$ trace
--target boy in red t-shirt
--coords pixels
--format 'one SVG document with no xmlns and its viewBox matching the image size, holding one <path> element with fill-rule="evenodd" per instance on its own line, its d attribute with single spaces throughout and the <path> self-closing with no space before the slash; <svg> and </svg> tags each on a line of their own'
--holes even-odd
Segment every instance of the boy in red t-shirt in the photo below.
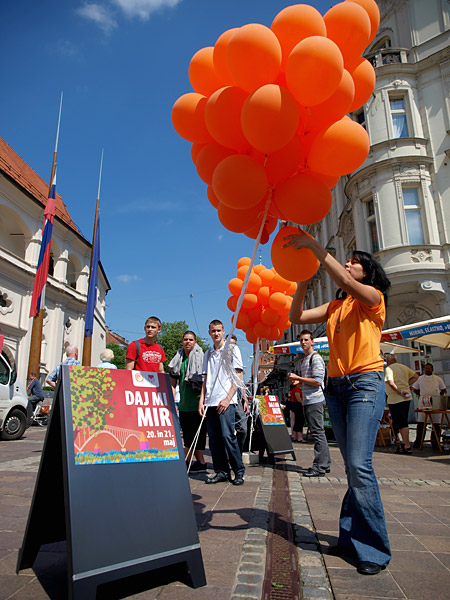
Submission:
<svg viewBox="0 0 450 600">
<path fill-rule="evenodd" d="M 165 360 L 165 354 L 163 349 L 160 345 L 156 343 L 156 338 L 161 329 L 161 322 L 158 318 L 153 316 L 148 318 L 145 323 L 144 330 L 146 334 L 145 338 L 139 340 L 139 353 L 137 350 L 136 342 L 134 341 L 129 344 L 126 355 L 125 366 L 127 370 L 134 370 L 165 373 L 163 363 Z"/>
</svg>

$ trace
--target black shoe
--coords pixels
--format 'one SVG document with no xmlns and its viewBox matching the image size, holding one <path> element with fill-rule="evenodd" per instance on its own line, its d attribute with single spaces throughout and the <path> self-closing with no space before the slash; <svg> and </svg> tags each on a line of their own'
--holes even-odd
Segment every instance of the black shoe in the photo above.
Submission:
<svg viewBox="0 0 450 600">
<path fill-rule="evenodd" d="M 238 486 L 243 485 L 244 483 L 244 477 L 241 475 L 237 475 L 232 482 L 233 485 Z"/>
<path fill-rule="evenodd" d="M 367 561 L 362 561 L 358 564 L 357 571 L 359 573 L 365 575 L 374 575 L 379 574 L 381 570 L 386 568 L 375 563 Z"/>
<path fill-rule="evenodd" d="M 207 471 L 207 464 L 205 463 L 201 463 L 200 461 L 196 461 L 192 463 L 190 470 L 191 473 L 202 473 Z"/>
<path fill-rule="evenodd" d="M 413 444 L 413 448 L 415 449 L 419 449 L 420 447 L 420 441 L 415 441 Z"/>
<path fill-rule="evenodd" d="M 214 484 L 224 482 L 228 482 L 229 480 L 229 476 L 220 474 L 216 474 L 216 475 L 210 477 L 205 480 L 206 485 L 207 484 Z"/>
<path fill-rule="evenodd" d="M 309 468 L 307 472 L 303 473 L 303 476 L 308 477 L 318 477 L 326 475 L 327 472 L 331 472 L 329 470 L 327 471 L 321 472 L 316 469 L 312 468 Z"/>
</svg>

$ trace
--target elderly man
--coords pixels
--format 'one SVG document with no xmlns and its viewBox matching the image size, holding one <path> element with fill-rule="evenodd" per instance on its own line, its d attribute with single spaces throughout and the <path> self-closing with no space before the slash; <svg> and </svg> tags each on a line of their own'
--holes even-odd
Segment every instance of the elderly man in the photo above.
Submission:
<svg viewBox="0 0 450 600">
<path fill-rule="evenodd" d="M 47 384 L 54 388 L 56 387 L 56 383 L 59 377 L 62 365 L 82 365 L 78 359 L 78 348 L 73 345 L 69 345 L 66 350 L 66 354 L 67 358 L 63 361 L 50 373 L 46 379 Z"/>
<path fill-rule="evenodd" d="M 386 357 L 387 367 L 385 371 L 385 377 L 386 391 L 388 398 L 387 402 L 389 407 L 392 419 L 394 431 L 396 435 L 400 434 L 402 442 L 395 452 L 402 454 L 412 454 L 409 438 L 408 417 L 409 408 L 412 396 L 410 390 L 410 386 L 418 379 L 418 375 L 411 369 L 405 365 L 398 363 L 394 354 L 388 354 Z"/>
</svg>

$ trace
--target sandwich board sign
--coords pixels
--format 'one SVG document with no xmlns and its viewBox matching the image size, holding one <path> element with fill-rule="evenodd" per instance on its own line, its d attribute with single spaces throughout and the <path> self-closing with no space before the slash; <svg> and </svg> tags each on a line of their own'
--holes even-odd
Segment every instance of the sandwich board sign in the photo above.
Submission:
<svg viewBox="0 0 450 600">
<path fill-rule="evenodd" d="M 17 564 L 17 571 L 32 567 L 41 545 L 66 539 L 67 553 L 68 597 L 77 600 L 95 599 L 98 585 L 178 563 L 187 563 L 193 587 L 206 585 L 203 563 L 176 412 L 168 374 L 106 369 L 64 365 L 61 370 L 25 533 Z M 51 511 L 51 517 L 42 526 L 42 515 Z"/>
<path fill-rule="evenodd" d="M 261 428 L 265 445 L 260 450 L 260 461 L 263 457 L 265 449 L 266 450 L 270 460 L 273 460 L 275 455 L 284 454 L 291 454 L 294 461 L 296 460 L 295 454 L 289 434 L 277 396 L 273 395 L 257 395 L 256 400 L 259 406 L 259 421 Z"/>
</svg>

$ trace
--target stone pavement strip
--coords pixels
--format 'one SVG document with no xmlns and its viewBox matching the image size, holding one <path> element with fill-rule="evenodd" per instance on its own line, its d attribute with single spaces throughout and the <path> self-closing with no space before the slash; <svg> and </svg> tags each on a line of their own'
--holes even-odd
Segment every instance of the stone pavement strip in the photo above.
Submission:
<svg viewBox="0 0 450 600">
<path fill-rule="evenodd" d="M 327 554 L 327 547 L 337 542 L 338 519 L 340 504 L 346 488 L 344 468 L 336 444 L 330 444 L 332 467 L 329 477 L 306 479 L 302 475 L 312 463 L 313 448 L 311 443 L 295 445 L 296 463 L 286 457 L 290 496 L 303 599 L 363 600 L 368 599 L 447 600 L 450 580 L 450 456 L 425 450 L 414 452 L 413 456 L 396 455 L 391 447 L 375 449 L 374 463 L 384 504 L 393 557 L 387 569 L 375 577 L 360 576 L 349 561 Z M 266 546 L 273 470 L 271 465 L 252 465 L 247 468 L 245 485 L 237 488 L 229 484 L 204 486 L 204 475 L 191 476 L 190 482 L 208 585 L 192 590 L 185 572 L 174 567 L 153 571 L 139 579 L 123 580 L 99 589 L 97 597 L 109 600 L 124 598 L 147 600 L 209 599 L 224 600 L 261 599 L 266 561 Z M 44 429 L 30 428 L 23 439 L 16 442 L 0 442 L 0 600 L 61 600 L 67 597 L 65 573 L 65 543 L 43 547 L 33 568 L 15 575 L 18 549 L 21 545 L 32 496 L 45 433 Z M 42 515 L 42 527 L 51 516 L 51 506 L 47 515 Z"/>
</svg>

